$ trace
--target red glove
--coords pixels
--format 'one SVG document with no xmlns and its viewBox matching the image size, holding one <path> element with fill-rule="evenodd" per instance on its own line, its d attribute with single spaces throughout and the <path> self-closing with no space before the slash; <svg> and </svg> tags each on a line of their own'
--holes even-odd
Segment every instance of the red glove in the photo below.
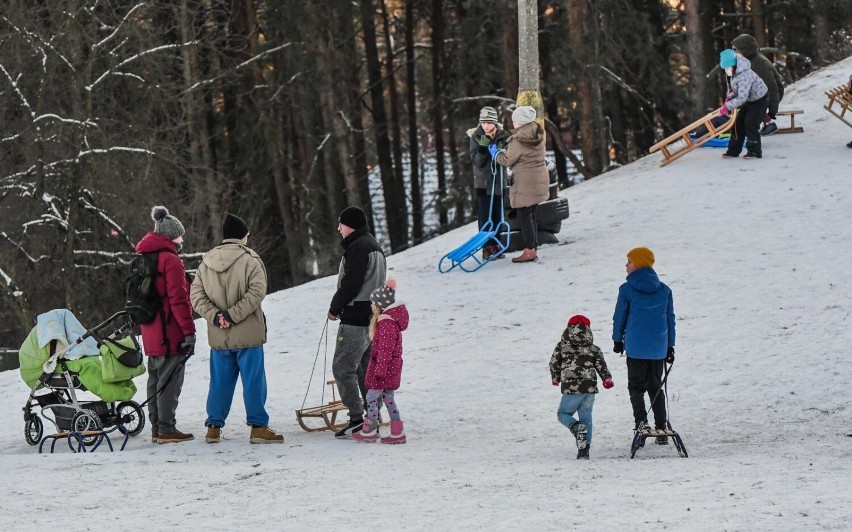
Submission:
<svg viewBox="0 0 852 532">
<path fill-rule="evenodd" d="M 611 389 L 614 385 L 614 384 L 611 378 L 605 378 L 602 383 L 604 388 L 607 389 Z"/>
<path fill-rule="evenodd" d="M 726 105 L 723 105 L 719 110 L 720 115 L 724 117 L 728 117 L 730 113 Z"/>
<path fill-rule="evenodd" d="M 552 384 L 553 386 L 557 386 L 559 385 L 559 381 L 553 380 L 552 379 Z"/>
</svg>

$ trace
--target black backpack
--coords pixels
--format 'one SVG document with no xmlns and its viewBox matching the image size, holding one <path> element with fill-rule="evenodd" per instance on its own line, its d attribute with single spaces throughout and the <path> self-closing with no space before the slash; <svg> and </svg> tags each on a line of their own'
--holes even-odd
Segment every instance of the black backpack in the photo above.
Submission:
<svg viewBox="0 0 852 532">
<path fill-rule="evenodd" d="M 130 272 L 126 280 L 124 288 L 125 304 L 125 309 L 135 324 L 146 324 L 151 323 L 162 308 L 162 302 L 155 285 L 155 280 L 158 273 L 157 269 L 158 253 L 146 253 L 137 255 L 130 265 Z"/>
</svg>

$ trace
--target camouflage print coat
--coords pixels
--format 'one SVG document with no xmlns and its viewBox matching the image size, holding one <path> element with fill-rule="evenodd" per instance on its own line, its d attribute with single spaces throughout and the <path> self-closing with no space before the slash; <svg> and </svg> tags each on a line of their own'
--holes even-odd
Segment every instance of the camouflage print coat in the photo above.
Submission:
<svg viewBox="0 0 852 532">
<path fill-rule="evenodd" d="M 612 378 L 600 348 L 593 344 L 593 335 L 590 328 L 584 324 L 575 324 L 567 327 L 553 353 L 550 362 L 550 371 L 553 382 L 561 382 L 561 390 L 563 394 L 584 393 L 598 393 L 596 370 L 602 379 Z"/>
</svg>

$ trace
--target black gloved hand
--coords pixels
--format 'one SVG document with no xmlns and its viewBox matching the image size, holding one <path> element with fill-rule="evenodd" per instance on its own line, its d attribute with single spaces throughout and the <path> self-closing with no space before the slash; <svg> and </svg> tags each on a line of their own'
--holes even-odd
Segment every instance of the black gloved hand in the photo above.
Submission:
<svg viewBox="0 0 852 532">
<path fill-rule="evenodd" d="M 624 343 L 620 341 L 615 341 L 614 344 L 613 348 L 613 352 L 618 353 L 620 354 L 624 352 Z"/>
<path fill-rule="evenodd" d="M 191 351 L 194 351 L 194 347 L 196 342 L 196 335 L 187 335 L 184 339 L 180 345 L 180 349 L 183 353 L 187 353 Z"/>
<path fill-rule="evenodd" d="M 671 364 L 674 362 L 675 358 L 675 351 L 674 347 L 668 347 L 667 352 L 667 354 L 665 358 L 665 362 Z"/>
</svg>

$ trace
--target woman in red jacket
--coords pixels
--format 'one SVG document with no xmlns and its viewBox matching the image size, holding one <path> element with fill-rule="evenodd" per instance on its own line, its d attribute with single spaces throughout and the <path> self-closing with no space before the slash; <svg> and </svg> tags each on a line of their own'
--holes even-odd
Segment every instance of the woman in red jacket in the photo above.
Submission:
<svg viewBox="0 0 852 532">
<path fill-rule="evenodd" d="M 146 234 L 135 247 L 138 254 L 157 253 L 156 289 L 163 305 L 151 323 L 141 325 L 143 345 L 148 359 L 148 373 L 147 394 L 149 398 L 160 392 L 156 400 L 149 402 L 149 417 L 152 427 L 152 442 L 161 444 L 188 441 L 194 438 L 192 434 L 177 431 L 175 415 L 184 379 L 185 366 L 182 355 L 187 354 L 194 350 L 195 330 L 189 293 L 189 284 L 184 266 L 178 254 L 182 246 L 185 229 L 178 219 L 170 215 L 164 206 L 155 206 L 152 210 L 152 217 L 155 222 L 154 230 Z"/>
</svg>

